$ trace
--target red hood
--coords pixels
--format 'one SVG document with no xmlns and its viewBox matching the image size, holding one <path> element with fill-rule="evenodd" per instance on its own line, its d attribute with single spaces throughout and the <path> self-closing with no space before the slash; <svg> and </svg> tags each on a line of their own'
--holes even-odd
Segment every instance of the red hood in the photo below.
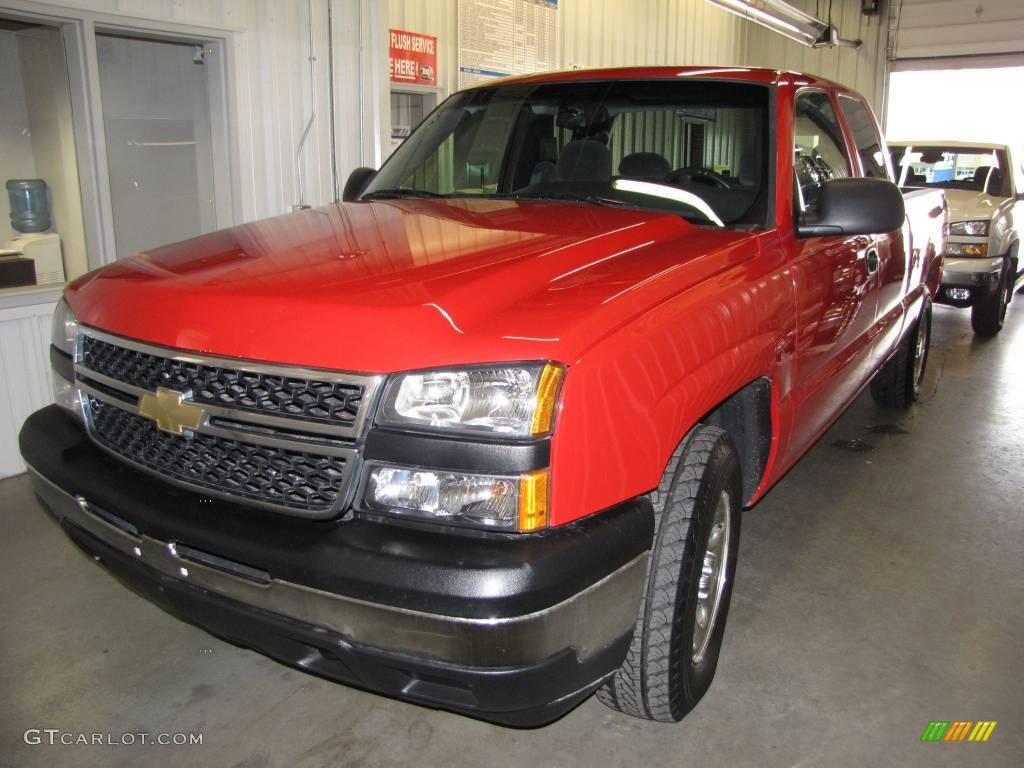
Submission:
<svg viewBox="0 0 1024 768">
<path fill-rule="evenodd" d="M 739 232 L 696 227 L 673 215 L 564 203 L 419 199 L 329 206 L 252 223 L 156 249 L 88 274 L 70 285 L 67 299 L 82 323 L 165 346 L 260 360 L 356 371 L 383 372 L 451 364 L 537 359 L 574 362 L 583 350 L 627 320 L 672 294 L 753 254 L 753 248 L 731 247 L 751 237 Z"/>
</svg>

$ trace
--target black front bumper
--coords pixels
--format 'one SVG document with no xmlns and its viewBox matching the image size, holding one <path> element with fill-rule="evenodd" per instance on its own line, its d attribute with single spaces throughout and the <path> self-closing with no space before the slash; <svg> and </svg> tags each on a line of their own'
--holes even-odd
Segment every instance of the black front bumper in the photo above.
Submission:
<svg viewBox="0 0 1024 768">
<path fill-rule="evenodd" d="M 224 638 L 310 672 L 370 690 L 511 725 L 538 725 L 558 717 L 588 695 L 621 662 L 629 643 L 653 527 L 649 503 L 640 499 L 543 534 L 494 538 L 449 534 L 357 519 L 326 521 L 301 520 L 200 496 L 125 465 L 94 446 L 79 423 L 54 405 L 30 416 L 20 436 L 22 454 L 30 467 L 38 495 L 73 540 L 126 584 L 161 607 Z"/>
</svg>

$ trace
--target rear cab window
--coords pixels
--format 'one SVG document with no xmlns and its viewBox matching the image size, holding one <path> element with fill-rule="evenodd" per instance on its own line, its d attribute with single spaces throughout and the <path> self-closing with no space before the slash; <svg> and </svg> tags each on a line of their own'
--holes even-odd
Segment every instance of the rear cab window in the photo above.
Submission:
<svg viewBox="0 0 1024 768">
<path fill-rule="evenodd" d="M 853 137 L 861 167 L 862 175 L 866 177 L 892 180 L 893 176 L 883 141 L 879 133 L 871 112 L 862 101 L 847 94 L 842 94 L 839 98 L 840 108 Z"/>
</svg>

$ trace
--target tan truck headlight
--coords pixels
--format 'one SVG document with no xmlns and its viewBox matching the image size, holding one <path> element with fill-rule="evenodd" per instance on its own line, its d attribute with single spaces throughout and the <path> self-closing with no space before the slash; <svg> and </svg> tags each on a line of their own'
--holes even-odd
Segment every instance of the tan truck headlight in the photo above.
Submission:
<svg viewBox="0 0 1024 768">
<path fill-rule="evenodd" d="M 385 391 L 377 422 L 383 425 L 441 431 L 481 432 L 514 437 L 533 437 L 548 434 L 553 426 L 556 399 L 564 368 L 551 362 L 530 364 L 498 365 L 409 373 L 392 378 Z"/>
<path fill-rule="evenodd" d="M 521 475 L 509 476 L 484 475 L 414 467 L 393 466 L 375 462 L 368 462 L 363 501 L 366 509 L 401 517 L 416 518 L 455 525 L 519 532 L 535 531 L 546 526 L 548 521 L 548 470 L 539 470 Z"/>
<path fill-rule="evenodd" d="M 948 233 L 952 235 L 975 236 L 982 236 L 987 237 L 989 233 L 989 220 L 971 220 L 969 221 L 957 222 L 949 224 Z"/>
</svg>

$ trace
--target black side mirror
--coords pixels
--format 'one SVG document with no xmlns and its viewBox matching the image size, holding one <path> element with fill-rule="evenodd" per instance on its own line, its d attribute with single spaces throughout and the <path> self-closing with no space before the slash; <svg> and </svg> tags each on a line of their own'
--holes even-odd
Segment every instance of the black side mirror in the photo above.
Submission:
<svg viewBox="0 0 1024 768">
<path fill-rule="evenodd" d="M 888 180 L 869 178 L 847 178 L 827 181 L 820 188 L 818 199 L 818 212 L 814 217 L 808 216 L 797 224 L 797 236 L 802 237 L 848 235 L 865 235 L 887 233 L 901 228 L 905 219 L 904 199 L 898 187 Z"/>
<path fill-rule="evenodd" d="M 365 167 L 359 167 L 352 171 L 344 187 L 342 195 L 342 200 L 346 202 L 352 201 L 356 199 L 360 196 L 377 173 L 376 169 Z"/>
</svg>

